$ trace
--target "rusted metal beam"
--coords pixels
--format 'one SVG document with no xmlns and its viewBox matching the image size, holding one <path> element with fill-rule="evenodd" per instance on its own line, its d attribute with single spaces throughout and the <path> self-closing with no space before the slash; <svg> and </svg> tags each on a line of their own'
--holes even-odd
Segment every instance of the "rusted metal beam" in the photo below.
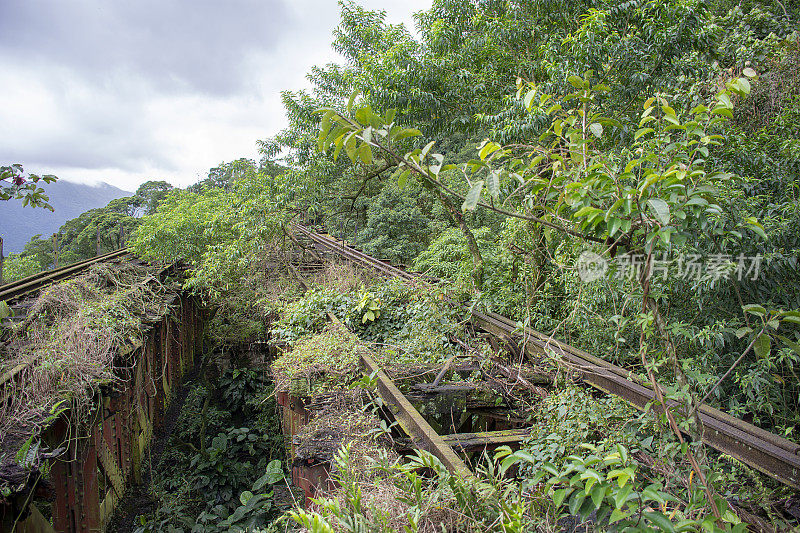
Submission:
<svg viewBox="0 0 800 533">
<path fill-rule="evenodd" d="M 429 452 L 438 458 L 452 474 L 468 481 L 473 481 L 477 479 L 460 457 L 456 454 L 452 447 L 437 433 L 371 357 L 363 353 L 360 358 L 361 363 L 368 375 L 374 375 L 377 380 L 378 392 L 401 427 L 411 438 L 413 443 L 419 448 Z"/>
<path fill-rule="evenodd" d="M 28 293 L 42 288 L 50 284 L 63 280 L 87 270 L 93 264 L 112 260 L 124 257 L 130 253 L 127 248 L 126 248 L 63 267 L 43 272 L 17 280 L 17 281 L 5 284 L 0 289 L 0 300 L 5 301 L 10 301 Z"/>
<path fill-rule="evenodd" d="M 699 411 L 704 428 L 703 441 L 715 449 L 737 459 L 787 485 L 800 489 L 800 445 L 787 440 L 704 404 Z M 643 385 L 638 376 L 603 360 L 526 327 L 522 348 L 531 359 L 549 351 L 559 356 L 588 384 L 600 390 L 620 397 L 638 409 L 644 409 L 647 404 L 656 400 L 652 389 Z M 476 324 L 490 333 L 508 337 L 516 327 L 505 318 L 494 314 L 473 313 L 473 319 Z M 675 402 L 669 402 L 669 406 L 680 418 L 681 412 Z"/>
</svg>

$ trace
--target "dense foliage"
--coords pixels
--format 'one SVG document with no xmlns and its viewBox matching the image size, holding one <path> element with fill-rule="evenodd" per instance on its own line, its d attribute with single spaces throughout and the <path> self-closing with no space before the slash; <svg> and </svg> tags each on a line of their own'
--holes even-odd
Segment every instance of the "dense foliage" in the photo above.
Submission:
<svg viewBox="0 0 800 533">
<path fill-rule="evenodd" d="M 92 251 L 98 232 L 112 237 L 118 225 L 140 254 L 151 260 L 186 261 L 192 270 L 187 283 L 218 310 L 210 329 L 221 347 L 274 336 L 322 359 L 330 357 L 330 341 L 321 331 L 331 311 L 365 341 L 403 348 L 420 361 L 440 362 L 452 354 L 447 324 L 457 324 L 455 308 L 408 288 L 376 283 L 339 290 L 315 288 L 286 306 L 293 293 L 281 284 L 288 247 L 295 242 L 290 223 L 298 220 L 347 240 L 375 256 L 406 264 L 441 281 L 451 300 L 504 314 L 623 366 L 693 414 L 701 400 L 791 439 L 797 439 L 800 356 L 800 233 L 800 31 L 797 4 L 772 0 L 474 1 L 434 0 L 431 9 L 416 14 L 417 34 L 349 1 L 341 1 L 342 18 L 332 44 L 346 62 L 315 67 L 308 75 L 311 90 L 282 93 L 289 126 L 274 137 L 259 141 L 262 161 L 237 160 L 212 169 L 207 179 L 184 191 L 151 183 L 138 200 L 123 201 L 66 224 L 61 238 L 79 259 Z M 568 517 L 593 518 L 611 529 L 743 529 L 728 507 L 733 480 L 748 479 L 738 494 L 762 500 L 782 492 L 728 457 L 711 455 L 699 443 L 700 423 L 693 415 L 677 421 L 670 415 L 634 417 L 615 401 L 598 401 L 566 384 L 548 401 L 558 418 L 534 418 L 538 430 L 524 450 L 485 459 L 483 497 L 467 501 L 465 490 L 425 454 L 406 465 L 384 464 L 377 466 L 409 495 L 409 532 L 426 494 L 460 503 L 474 529 L 522 530 Z M 323 500 L 320 514 L 298 512 L 293 518 L 313 531 L 389 527 L 360 506 L 344 449 L 338 456 L 340 484 L 352 491 L 345 505 Z M 22 255 L 46 267 L 54 262 L 49 241 L 38 240 Z M 499 475 L 515 465 L 523 477 L 510 482 Z M 434 471 L 423 492 L 417 470 Z"/>
<path fill-rule="evenodd" d="M 283 443 L 279 436 L 272 385 L 265 380 L 263 374 L 252 370 L 237 368 L 230 368 L 202 384 L 192 383 L 177 425 L 158 464 L 150 465 L 154 474 L 152 482 L 153 510 L 147 513 L 139 511 L 137 532 L 175 532 L 190 531 L 198 533 L 275 531 L 270 525 L 280 510 L 275 500 L 275 484 L 284 484 Z"/>
</svg>

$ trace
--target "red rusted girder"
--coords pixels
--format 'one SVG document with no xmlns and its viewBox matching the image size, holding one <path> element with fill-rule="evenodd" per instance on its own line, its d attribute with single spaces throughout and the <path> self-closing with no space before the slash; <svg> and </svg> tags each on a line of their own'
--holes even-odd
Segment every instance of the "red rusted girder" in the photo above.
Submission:
<svg viewBox="0 0 800 533">
<path fill-rule="evenodd" d="M 96 419 L 89 426 L 89 435 L 77 439 L 65 416 L 57 421 L 47 434 L 51 446 L 69 442 L 69 449 L 52 467 L 52 477 L 57 498 L 53 508 L 53 524 L 56 531 L 72 533 L 94 533 L 105 530 L 114 509 L 132 476 L 134 483 L 138 480 L 143 448 L 151 436 L 153 426 L 159 423 L 167 404 L 169 393 L 194 359 L 194 349 L 198 348 L 197 337 L 202 322 L 195 298 L 186 298 L 176 308 L 178 315 L 177 323 L 169 316 L 164 316 L 147 331 L 144 342 L 127 351 L 136 362 L 134 367 L 119 376 L 125 387 L 118 391 L 107 391 L 96 407 Z"/>
</svg>

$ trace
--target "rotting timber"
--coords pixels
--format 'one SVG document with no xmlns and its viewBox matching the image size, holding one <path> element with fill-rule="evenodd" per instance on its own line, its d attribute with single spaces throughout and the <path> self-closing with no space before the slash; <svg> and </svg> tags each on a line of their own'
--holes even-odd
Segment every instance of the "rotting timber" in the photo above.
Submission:
<svg viewBox="0 0 800 533">
<path fill-rule="evenodd" d="M 510 319 L 491 313 L 486 314 L 466 309 L 471 315 L 474 324 L 492 336 L 497 347 L 503 347 L 518 357 L 526 357 L 533 362 L 545 353 L 556 355 L 566 366 L 586 383 L 604 392 L 618 396 L 640 410 L 653 401 L 656 396 L 647 383 L 634 374 L 545 334 L 526 327 L 521 329 Z M 800 445 L 704 404 L 700 409 L 700 416 L 704 425 L 703 441 L 714 449 L 733 457 L 786 485 L 800 490 Z M 292 229 L 309 244 L 320 258 L 326 255 L 338 257 L 377 271 L 386 276 L 400 278 L 412 283 L 425 283 L 425 279 L 409 273 L 388 263 L 374 258 L 330 236 L 318 234 L 296 223 Z M 667 407 L 681 417 L 681 412 L 672 404 Z"/>
<path fill-rule="evenodd" d="M 1 531 L 35 532 L 93 532 L 105 530 L 128 484 L 140 482 L 146 449 L 169 404 L 173 392 L 184 374 L 192 367 L 201 347 L 204 318 L 198 300 L 174 286 L 164 294 L 163 315 L 145 317 L 140 335 L 114 353 L 115 383 L 101 385 L 92 400 L 90 412 L 81 414 L 87 421 L 82 432 L 76 432 L 75 413 L 65 410 L 49 423 L 39 436 L 40 445 L 30 447 L 22 465 L 13 457 L 3 457 L 0 483 L 6 488 L 0 512 Z M 136 261 L 125 249 L 4 286 L 1 292 L 20 316 L 24 316 L 34 296 L 46 286 L 80 275 L 97 263 Z M 0 377 L 0 395 L 5 406 L 9 404 L 11 391 L 19 389 L 28 374 L 24 365 L 19 365 Z M 153 283 L 163 283 L 167 278 L 181 275 L 180 265 L 172 265 L 158 270 Z M 37 507 L 40 501 L 49 501 L 52 518 L 47 521 Z M 50 463 L 49 472 L 40 472 L 39 467 L 47 457 Z"/>
<path fill-rule="evenodd" d="M 471 372 L 479 367 L 468 364 L 465 369 L 452 365 L 452 359 L 442 367 L 433 383 L 413 385 L 405 394 L 369 352 L 358 352 L 358 363 L 365 377 L 375 381 L 376 391 L 381 401 L 381 417 L 386 421 L 392 448 L 401 454 L 421 449 L 435 456 L 451 474 L 460 478 L 469 484 L 477 483 L 478 479 L 468 465 L 468 458 L 503 445 L 516 446 L 529 434 L 529 429 L 519 427 L 525 420 L 515 418 L 509 408 L 498 408 L 494 400 L 503 398 L 499 378 L 493 378 L 491 372 L 484 372 L 484 383 L 439 384 L 446 370 Z M 287 454 L 292 460 L 292 483 L 304 491 L 306 505 L 315 497 L 334 488 L 335 484 L 331 477 L 331 447 L 338 445 L 325 439 L 337 433 L 339 428 L 329 427 L 319 432 L 324 453 L 308 453 L 300 448 L 314 448 L 313 439 L 301 440 L 300 435 L 318 414 L 309 395 L 278 389 L 277 399 L 281 409 L 283 431 L 287 438 Z M 544 389 L 518 382 L 511 387 L 521 388 L 534 397 Z M 290 265 L 289 269 L 300 284 L 308 289 L 308 283 L 299 270 Z M 337 328 L 348 330 L 336 316 L 328 312 L 329 322 Z M 487 418 L 483 424 L 475 422 L 476 414 L 482 410 L 487 414 L 476 418 Z M 550 381 L 545 375 L 530 378 L 541 383 Z M 461 415 L 456 421 L 453 416 L 455 410 Z M 444 420 L 437 420 L 437 414 L 443 415 Z M 484 430 L 474 430 L 481 424 Z M 438 407 L 446 403 L 440 413 Z M 323 259 L 311 251 L 319 260 Z"/>
</svg>

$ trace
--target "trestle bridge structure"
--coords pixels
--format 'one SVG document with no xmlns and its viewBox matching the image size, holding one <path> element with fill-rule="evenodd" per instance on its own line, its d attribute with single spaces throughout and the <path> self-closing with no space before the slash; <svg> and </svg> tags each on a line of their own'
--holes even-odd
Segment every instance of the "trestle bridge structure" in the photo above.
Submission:
<svg viewBox="0 0 800 533">
<path fill-rule="evenodd" d="M 4 532 L 16 523 L 16 532 L 104 532 L 117 505 L 130 484 L 141 483 L 144 453 L 168 406 L 174 390 L 201 353 L 205 312 L 196 297 L 178 290 L 169 296 L 169 312 L 146 326 L 141 343 L 133 343 L 118 354 L 132 362 L 120 377 L 123 388 L 105 390 L 94 400 L 94 430 L 84 438 L 71 438 L 67 414 L 52 423 L 44 439 L 52 449 L 63 448 L 62 453 L 53 460 L 45 492 L 32 481 L 30 488 L 5 498 L 0 512 Z M 640 409 L 655 400 L 654 390 L 639 376 L 531 328 L 519 328 L 515 322 L 499 315 L 466 310 L 476 328 L 482 330 L 496 347 L 504 350 L 516 360 L 537 361 L 546 352 L 558 354 L 585 383 L 608 394 L 616 395 Z M 474 476 L 462 453 L 518 443 L 528 434 L 523 426 L 472 433 L 439 434 L 369 355 L 360 357 L 364 373 L 378 378 L 378 390 L 387 407 L 384 414 L 392 422 L 397 422 L 412 446 L 435 454 L 451 472 L 464 477 Z M 800 445 L 706 405 L 699 410 L 705 428 L 703 439 L 710 447 L 736 458 L 791 488 L 800 489 Z M 302 284 L 302 271 L 328 261 L 344 261 L 419 285 L 429 282 L 424 278 L 363 253 L 343 241 L 297 224 L 291 227 L 294 264 L 290 269 Z M 43 287 L 79 274 L 101 261 L 138 261 L 129 251 L 123 249 L 83 262 L 44 273 L 0 287 L 0 299 L 23 312 L 26 305 Z M 292 483 L 305 491 L 307 500 L 329 484 L 330 465 L 295 462 L 292 471 Z M 302 399 L 283 392 L 278 396 L 287 443 L 310 420 Z M 23 368 L 12 368 L 0 378 L 0 401 L 6 401 L 5 386 L 24 375 Z M 499 365 L 507 377 L 531 389 L 535 389 L 513 364 Z M 52 520 L 45 520 L 36 509 L 36 498 L 52 496 Z M 161 276 L 174 275 L 179 267 L 174 265 L 162 270 Z M 677 407 L 670 404 L 677 416 L 682 415 Z"/>
</svg>

